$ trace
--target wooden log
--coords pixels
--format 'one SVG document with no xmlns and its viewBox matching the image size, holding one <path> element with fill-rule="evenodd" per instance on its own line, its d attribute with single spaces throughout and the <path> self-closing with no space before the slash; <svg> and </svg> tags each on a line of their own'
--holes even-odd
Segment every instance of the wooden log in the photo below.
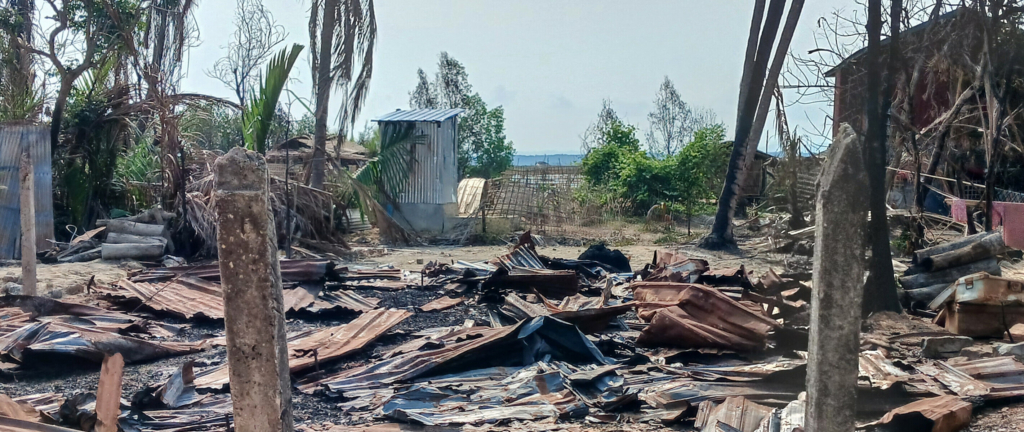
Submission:
<svg viewBox="0 0 1024 432">
<path fill-rule="evenodd" d="M 964 265 L 997 255 L 1003 253 L 1008 249 L 1004 243 L 1002 232 L 984 237 L 968 246 L 923 258 L 919 263 L 922 268 L 931 272 Z"/>
<path fill-rule="evenodd" d="M 20 211 L 21 233 L 21 264 L 24 295 L 33 296 L 37 295 L 36 252 L 35 206 L 34 189 L 34 171 L 29 151 L 22 152 L 20 171 Z"/>
<path fill-rule="evenodd" d="M 923 273 L 911 276 L 907 276 L 899 278 L 900 285 L 906 290 L 918 289 L 940 284 L 948 284 L 964 276 L 975 273 L 982 272 L 986 272 L 992 275 L 1001 275 L 1001 269 L 996 258 L 989 258 L 980 261 L 931 273 Z"/>
<path fill-rule="evenodd" d="M 101 256 L 103 260 L 126 259 L 139 259 L 158 258 L 164 256 L 164 244 L 103 244 L 101 250 Z"/>
<path fill-rule="evenodd" d="M 950 284 L 943 283 L 930 286 L 924 288 L 905 290 L 904 293 L 904 297 L 906 305 L 913 309 L 928 309 L 928 304 L 932 302 L 936 296 L 945 290 Z"/>
<path fill-rule="evenodd" d="M 86 262 L 96 260 L 102 257 L 102 247 L 97 247 L 97 248 L 66 257 L 57 259 L 61 263 L 80 262 Z"/>
<path fill-rule="evenodd" d="M 160 244 L 165 245 L 167 242 L 166 238 L 154 236 L 142 236 L 130 234 L 112 232 L 107 235 L 105 242 L 107 244 Z"/>
<path fill-rule="evenodd" d="M 997 234 L 996 232 L 985 232 L 961 238 L 950 242 L 927 248 L 916 251 L 913 257 L 913 263 L 919 263 L 925 258 L 962 248 L 968 246 L 989 236 Z"/>
<path fill-rule="evenodd" d="M 106 220 L 106 225 L 108 233 L 119 233 L 143 236 L 164 236 L 165 227 L 161 225 L 145 224 L 119 219 Z"/>
</svg>

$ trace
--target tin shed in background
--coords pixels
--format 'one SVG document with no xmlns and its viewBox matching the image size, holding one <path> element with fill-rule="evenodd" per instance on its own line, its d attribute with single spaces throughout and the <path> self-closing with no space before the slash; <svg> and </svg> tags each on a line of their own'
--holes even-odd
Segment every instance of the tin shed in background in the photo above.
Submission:
<svg viewBox="0 0 1024 432">
<path fill-rule="evenodd" d="M 396 197 L 401 215 L 395 219 L 407 228 L 423 232 L 444 232 L 458 216 L 457 189 L 458 185 L 458 159 L 457 116 L 465 111 L 462 109 L 418 109 L 414 110 L 397 110 L 375 120 L 382 129 L 389 123 L 413 123 L 415 129 L 413 134 L 426 136 L 424 140 L 419 140 L 412 145 L 413 156 L 408 181 L 404 189 Z"/>
<path fill-rule="evenodd" d="M 53 210 L 50 127 L 43 125 L 36 125 L 25 123 L 2 123 L 0 127 L 0 187 L 5 188 L 0 190 L 0 259 L 20 259 L 21 252 L 20 243 L 21 230 L 20 213 L 20 193 L 19 174 L 21 157 L 23 150 L 29 151 L 33 167 L 36 234 L 36 250 L 48 250 L 52 245 L 49 241 L 55 238 Z"/>
</svg>

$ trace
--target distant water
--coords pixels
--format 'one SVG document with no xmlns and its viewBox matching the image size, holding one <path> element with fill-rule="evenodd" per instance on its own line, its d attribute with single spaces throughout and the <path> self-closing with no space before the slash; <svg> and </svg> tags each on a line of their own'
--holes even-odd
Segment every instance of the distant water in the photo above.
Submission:
<svg viewBox="0 0 1024 432">
<path fill-rule="evenodd" d="M 518 155 L 514 155 L 513 166 L 530 166 L 542 162 L 555 166 L 567 166 L 579 163 L 583 156 L 579 154 L 565 154 L 543 155 Z"/>
</svg>

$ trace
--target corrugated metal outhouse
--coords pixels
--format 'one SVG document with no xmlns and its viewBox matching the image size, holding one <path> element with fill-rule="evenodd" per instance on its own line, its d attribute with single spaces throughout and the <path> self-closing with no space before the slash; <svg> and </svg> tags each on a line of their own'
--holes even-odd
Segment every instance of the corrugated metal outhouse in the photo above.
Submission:
<svg viewBox="0 0 1024 432">
<path fill-rule="evenodd" d="M 464 109 L 417 109 L 415 110 L 397 110 L 375 120 L 382 129 L 389 123 L 412 123 L 414 128 L 413 136 L 424 135 L 425 139 L 417 140 L 413 150 L 414 155 L 407 185 L 397 198 L 401 215 L 395 219 L 406 227 L 417 231 L 444 232 L 450 221 L 458 216 L 457 192 L 458 182 L 457 134 L 458 128 L 457 119 L 459 114 L 463 114 Z"/>
</svg>

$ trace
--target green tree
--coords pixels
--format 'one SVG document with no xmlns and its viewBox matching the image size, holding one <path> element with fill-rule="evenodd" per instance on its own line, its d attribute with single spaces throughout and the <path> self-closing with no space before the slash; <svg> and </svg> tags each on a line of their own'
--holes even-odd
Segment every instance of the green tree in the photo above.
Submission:
<svg viewBox="0 0 1024 432">
<path fill-rule="evenodd" d="M 619 177 L 619 167 L 625 160 L 630 160 L 634 154 L 640 153 L 640 142 L 636 135 L 636 127 L 623 123 L 615 117 L 602 132 L 600 139 L 601 144 L 591 148 L 581 161 L 582 173 L 591 186 L 608 186 Z"/>
<path fill-rule="evenodd" d="M 458 129 L 458 166 L 460 177 L 474 177 L 493 178 L 511 166 L 514 153 L 513 143 L 505 136 L 503 107 L 499 106 L 489 109 L 478 93 L 473 92 L 464 65 L 443 51 L 439 56 L 438 69 L 433 83 L 428 82 L 426 73 L 420 68 L 417 72 L 417 85 L 410 95 L 410 109 L 442 109 L 461 108 L 466 111 L 459 120 Z"/>
<path fill-rule="evenodd" d="M 725 130 L 722 125 L 707 126 L 696 131 L 693 140 L 681 149 L 676 155 L 664 158 L 657 158 L 641 150 L 635 127 L 614 119 L 607 123 L 601 137 L 594 141 L 601 143 L 590 150 L 581 162 L 582 173 L 589 186 L 598 193 L 602 203 L 613 199 L 624 203 L 626 209 L 637 215 L 643 215 L 653 205 L 666 204 L 688 216 L 711 208 L 710 204 L 722 186 L 728 161 L 730 148 L 728 144 L 723 142 Z"/>
</svg>

